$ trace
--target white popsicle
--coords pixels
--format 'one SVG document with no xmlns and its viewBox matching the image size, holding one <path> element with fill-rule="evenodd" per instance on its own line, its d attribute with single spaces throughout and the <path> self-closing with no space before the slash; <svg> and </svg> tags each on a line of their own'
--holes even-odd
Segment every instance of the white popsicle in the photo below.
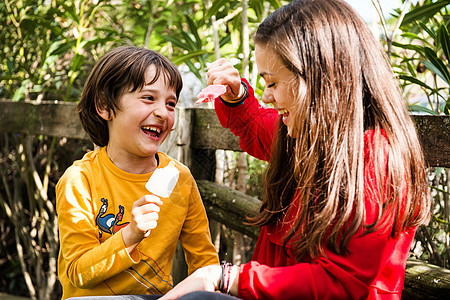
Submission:
<svg viewBox="0 0 450 300">
<path fill-rule="evenodd" d="M 168 198 L 171 194 L 179 178 L 179 170 L 175 166 L 175 162 L 171 160 L 166 167 L 162 168 L 157 168 L 153 173 L 148 181 L 145 186 L 148 191 L 157 196 L 165 198 Z"/>
</svg>

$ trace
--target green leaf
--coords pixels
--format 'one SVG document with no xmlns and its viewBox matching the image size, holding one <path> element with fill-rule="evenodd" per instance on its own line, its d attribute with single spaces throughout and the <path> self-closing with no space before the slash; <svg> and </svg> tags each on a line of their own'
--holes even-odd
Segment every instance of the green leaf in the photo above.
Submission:
<svg viewBox="0 0 450 300">
<path fill-rule="evenodd" d="M 431 18 L 433 16 L 438 12 L 444 7 L 450 4 L 450 0 L 443 0 L 432 3 L 424 4 L 423 6 L 419 6 L 413 9 L 405 15 L 401 25 L 402 26 L 406 25 L 416 20 L 427 18 Z"/>
<path fill-rule="evenodd" d="M 443 167 L 436 167 L 435 170 L 435 175 L 438 176 L 441 174 L 444 169 Z"/>
<path fill-rule="evenodd" d="M 443 51 L 447 59 L 448 63 L 450 63 L 450 35 L 448 30 L 445 24 L 442 24 L 439 29 L 438 34 L 440 43 L 442 46 Z"/>
<path fill-rule="evenodd" d="M 220 48 L 224 46 L 225 45 L 229 44 L 231 41 L 231 37 L 229 34 L 227 35 L 221 39 L 219 43 L 220 47 Z"/>
<path fill-rule="evenodd" d="M 186 43 L 186 45 L 188 48 L 187 50 L 191 51 L 200 50 L 197 47 L 197 45 L 192 38 L 190 33 L 184 31 L 183 30 L 182 35 Z"/>
<path fill-rule="evenodd" d="M 430 114 L 433 115 L 438 115 L 438 113 L 430 109 L 423 106 L 417 105 L 409 105 L 408 108 L 411 112 L 424 113 Z"/>
<path fill-rule="evenodd" d="M 70 5 L 70 6 L 63 3 L 62 4 L 62 5 L 65 11 L 64 10 L 64 15 L 69 19 L 73 21 L 78 25 L 79 23 L 79 17 L 76 12 L 75 9 L 75 5 Z"/>
<path fill-rule="evenodd" d="M 447 67 L 444 63 L 437 55 L 435 51 L 428 47 L 425 47 L 425 53 L 426 57 L 431 61 L 423 61 L 424 65 L 437 75 L 443 79 L 447 84 L 450 84 L 450 73 Z"/>
<path fill-rule="evenodd" d="M 162 35 L 163 38 L 179 48 L 186 50 L 191 50 L 188 46 L 188 45 L 184 43 L 179 39 L 172 36 L 166 35 Z"/>
<path fill-rule="evenodd" d="M 202 47 L 202 41 L 198 33 L 198 28 L 194 21 L 187 15 L 185 15 L 191 34 L 194 36 L 197 48 L 197 49 L 201 49 Z"/>
<path fill-rule="evenodd" d="M 424 48 L 421 46 L 410 44 L 404 44 L 396 42 L 392 42 L 392 45 L 396 47 L 402 48 L 403 49 L 412 50 L 419 53 L 420 54 L 424 56 L 425 56 L 424 52 Z"/>
<path fill-rule="evenodd" d="M 423 61 L 423 64 L 434 73 L 444 80 L 444 81 L 448 83 L 448 80 L 446 79 L 444 74 L 440 72 L 440 71 L 435 65 L 428 61 Z"/>
<path fill-rule="evenodd" d="M 202 77 L 199 71 L 191 61 L 187 61 L 185 62 L 186 64 L 189 68 L 191 72 L 195 74 L 195 75 L 198 79 L 202 80 Z"/>
<path fill-rule="evenodd" d="M 102 44 L 106 43 L 107 42 L 116 40 L 116 38 L 114 37 L 107 37 L 103 38 L 95 38 L 90 40 L 86 40 L 82 42 L 81 41 L 79 48 L 81 49 L 85 49 L 93 45 Z"/>
<path fill-rule="evenodd" d="M 81 55 L 78 53 L 77 52 L 74 58 L 74 62 L 73 60 L 71 71 L 75 72 L 79 70 L 85 59 L 85 56 Z"/>
<path fill-rule="evenodd" d="M 7 67 L 9 75 L 12 75 L 14 72 L 14 61 L 12 61 L 12 60 L 8 58 L 7 61 Z"/>
<path fill-rule="evenodd" d="M 429 42 L 425 39 L 414 33 L 408 32 L 406 32 L 400 35 L 403 37 L 405 37 L 413 40 L 417 40 L 416 39 L 429 44 Z"/>
<path fill-rule="evenodd" d="M 423 87 L 431 91 L 434 89 L 432 88 L 425 83 L 421 81 L 414 77 L 406 75 L 399 75 L 400 80 L 401 79 Z"/>
<path fill-rule="evenodd" d="M 199 51 L 191 52 L 187 54 L 181 55 L 173 58 L 172 61 L 175 65 L 178 65 L 182 63 L 186 62 L 191 59 L 202 55 L 205 54 L 209 54 L 211 53 L 205 50 L 201 50 Z"/>
<path fill-rule="evenodd" d="M 274 9 L 277 9 L 281 7 L 281 5 L 280 1 L 276 0 L 268 0 L 268 1 Z"/>
<path fill-rule="evenodd" d="M 444 112 L 444 114 L 449 115 L 450 115 L 450 101 L 447 101 L 443 110 Z"/>
<path fill-rule="evenodd" d="M 66 42 L 67 43 L 62 43 L 57 47 L 54 49 L 49 51 L 49 56 L 54 55 L 59 55 L 63 54 L 67 52 L 76 46 L 75 45 L 75 44 L 70 43 Z M 54 48 L 53 46 L 52 48 Z"/>
<path fill-rule="evenodd" d="M 26 87 L 30 81 L 29 79 L 24 79 L 26 80 L 23 80 L 19 89 L 16 89 L 16 90 L 12 98 L 12 101 L 16 102 L 21 100 L 24 99 L 24 96 L 27 88 Z"/>
<path fill-rule="evenodd" d="M 217 15 L 219 11 L 222 7 L 226 6 L 226 2 L 227 3 L 230 1 L 228 0 L 215 0 L 212 4 L 212 5 L 208 10 L 206 14 L 205 19 L 208 20 L 214 15 Z"/>
<path fill-rule="evenodd" d="M 257 18 L 261 18 L 262 15 L 263 17 L 264 11 L 264 1 L 256 0 L 252 0 L 254 1 L 249 1 L 249 8 L 251 8 L 254 10 L 257 17 Z"/>
<path fill-rule="evenodd" d="M 434 40 L 436 40 L 437 36 L 436 37 L 436 32 L 430 28 L 425 24 L 421 21 L 417 21 L 418 26 L 420 27 L 429 34 L 430 37 Z"/>
<path fill-rule="evenodd" d="M 406 64 L 409 71 L 411 75 L 415 78 L 417 77 L 417 74 L 415 69 L 412 65 L 409 60 L 404 62 L 406 63 Z"/>
</svg>

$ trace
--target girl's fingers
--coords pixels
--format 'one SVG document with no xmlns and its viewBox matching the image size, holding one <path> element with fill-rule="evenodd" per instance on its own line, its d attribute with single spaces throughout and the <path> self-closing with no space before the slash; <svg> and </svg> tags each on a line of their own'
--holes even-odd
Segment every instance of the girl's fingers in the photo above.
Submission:
<svg viewBox="0 0 450 300">
<path fill-rule="evenodd" d="M 227 91 L 222 97 L 223 99 L 228 100 L 236 99 L 240 96 L 241 86 L 241 81 L 240 77 L 239 72 L 231 63 L 224 59 L 220 59 L 212 64 L 208 69 L 207 76 L 208 74 L 208 79 L 207 84 L 210 85 L 215 84 L 219 84 L 227 86 Z"/>
<path fill-rule="evenodd" d="M 207 70 L 209 70 L 213 68 L 219 67 L 223 65 L 229 64 L 228 60 L 224 58 L 221 58 L 211 63 L 207 68 Z"/>
</svg>

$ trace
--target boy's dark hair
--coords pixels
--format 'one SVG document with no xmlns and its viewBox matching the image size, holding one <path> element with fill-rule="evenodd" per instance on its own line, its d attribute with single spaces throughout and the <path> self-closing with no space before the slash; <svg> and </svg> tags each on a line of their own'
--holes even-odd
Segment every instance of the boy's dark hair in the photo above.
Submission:
<svg viewBox="0 0 450 300">
<path fill-rule="evenodd" d="M 139 90 L 146 84 L 152 84 L 158 80 L 161 75 L 163 76 L 167 85 L 175 91 L 178 100 L 182 87 L 182 81 L 181 74 L 173 63 L 160 53 L 147 49 L 126 46 L 122 46 L 112 50 L 101 58 L 96 64 L 90 74 L 85 84 L 78 107 L 79 117 L 84 128 L 94 143 L 99 146 L 107 146 L 109 139 L 108 126 L 106 121 L 97 113 L 97 108 L 107 109 L 113 117 L 115 114 L 116 110 L 120 110 L 119 103 L 120 97 L 126 92 L 133 92 Z M 145 75 L 147 68 L 152 65 L 155 66 L 155 76 L 149 82 L 145 82 Z"/>
</svg>

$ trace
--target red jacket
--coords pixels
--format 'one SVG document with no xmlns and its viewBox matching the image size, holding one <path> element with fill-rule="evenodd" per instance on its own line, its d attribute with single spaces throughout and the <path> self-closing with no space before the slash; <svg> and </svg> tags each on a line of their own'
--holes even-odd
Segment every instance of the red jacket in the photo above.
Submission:
<svg viewBox="0 0 450 300">
<path fill-rule="evenodd" d="M 400 299 L 403 287 L 406 262 L 415 232 L 415 227 L 401 233 L 397 239 L 392 239 L 389 235 L 390 230 L 377 231 L 363 236 L 356 234 L 350 240 L 348 246 L 349 254 L 339 256 L 325 247 L 325 255 L 314 259 L 309 258 L 297 261 L 292 254 L 292 249 L 287 249 L 289 256 L 283 251 L 283 236 L 287 229 L 277 224 L 273 224 L 262 227 L 252 259 L 253 260 L 240 266 L 238 297 L 245 299 Z M 254 95 L 253 89 L 249 85 L 249 96 L 241 105 L 233 107 L 228 106 L 218 99 L 215 100 L 215 110 L 222 125 L 240 138 L 240 147 L 251 155 L 263 160 L 269 160 L 271 147 L 279 118 L 276 110 L 261 107 Z M 364 159 L 365 163 L 365 190 L 366 223 L 378 216 L 378 202 L 368 192 L 368 187 L 375 184 L 371 155 L 374 131 L 368 131 L 365 135 Z M 388 147 L 387 138 L 382 142 Z"/>
</svg>

